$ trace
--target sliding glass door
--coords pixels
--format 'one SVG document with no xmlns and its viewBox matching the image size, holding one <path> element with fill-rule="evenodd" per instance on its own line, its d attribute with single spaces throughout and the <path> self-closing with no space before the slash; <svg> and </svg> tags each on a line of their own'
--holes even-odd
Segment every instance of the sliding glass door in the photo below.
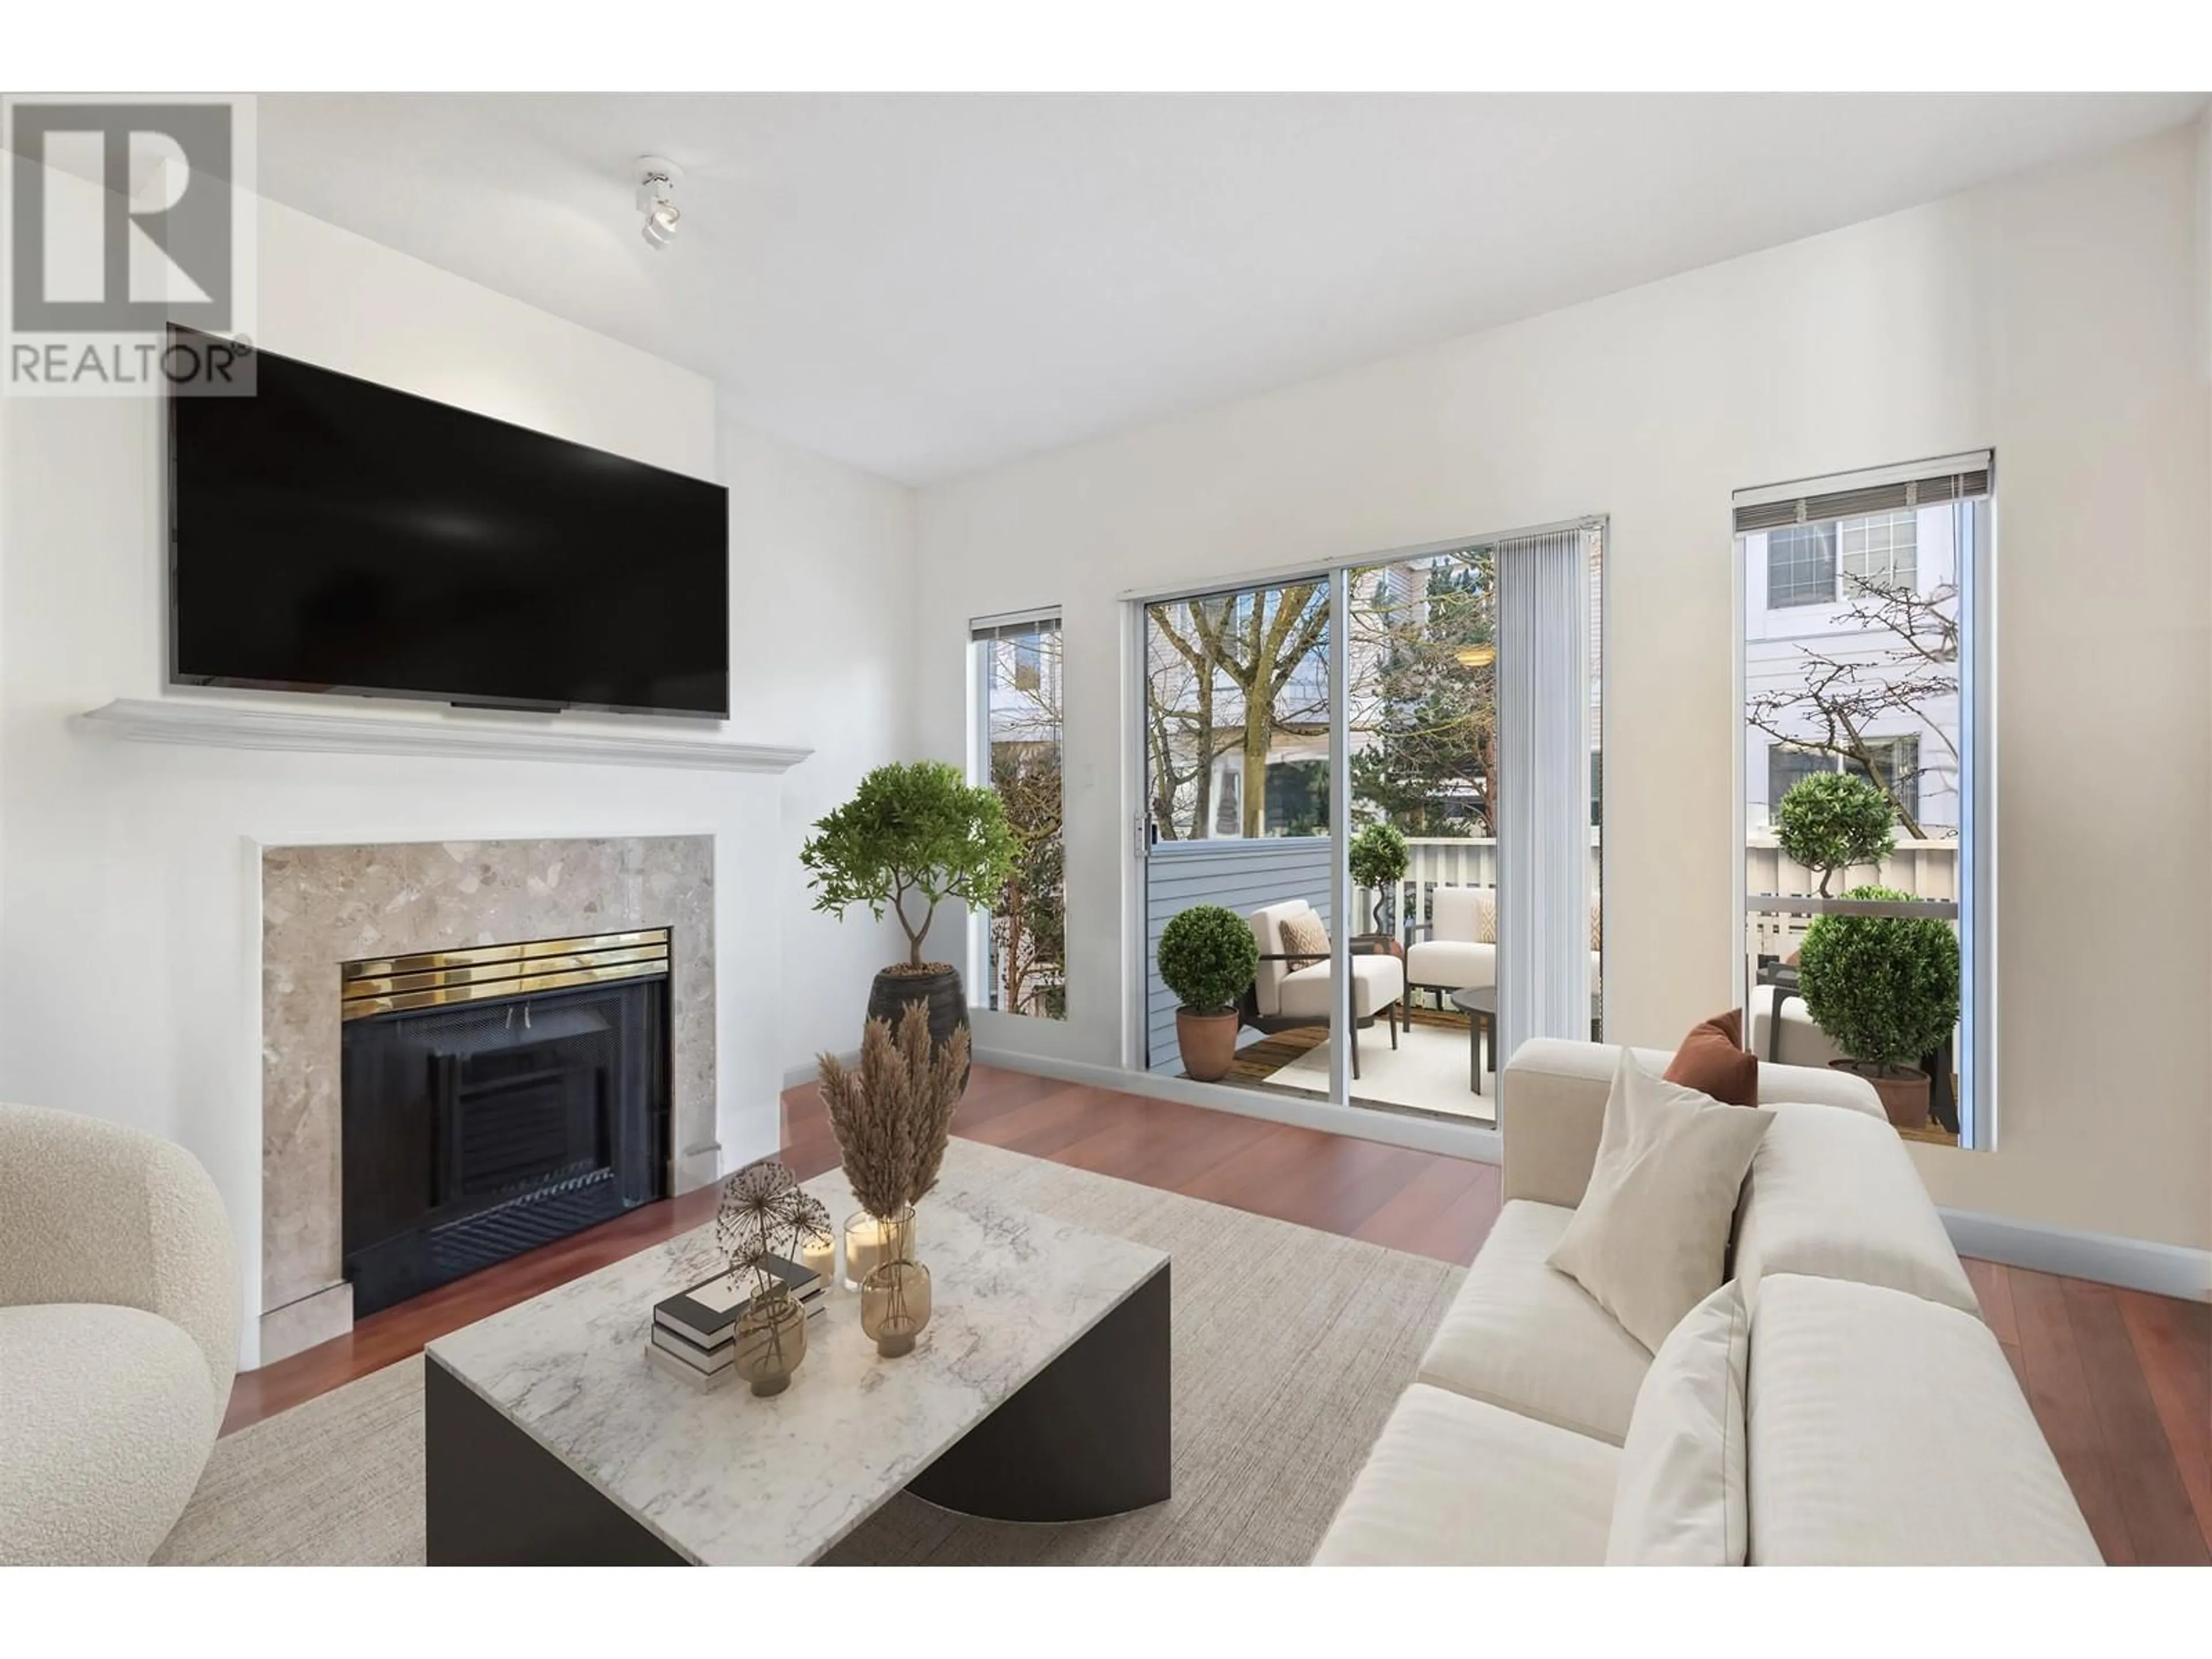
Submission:
<svg viewBox="0 0 2212 1659">
<path fill-rule="evenodd" d="M 1331 576 L 1155 602 L 1143 607 L 1145 1060 L 1152 1069 L 1304 1094 L 1328 1095 L 1334 1015 L 1334 852 L 1332 835 Z M 1179 1018 L 1174 951 L 1163 974 L 1161 939 L 1176 915 L 1200 906 L 1224 909 L 1249 931 L 1260 959 L 1254 984 L 1237 1004 L 1234 1026 L 1199 1028 Z M 1231 1048 L 1226 1072 L 1210 1079 L 1220 1055 L 1184 1054 L 1184 1038 Z"/>
<path fill-rule="evenodd" d="M 1221 905 L 1245 920 L 1262 959 L 1240 1015 L 1226 1083 L 1383 1109 L 1492 1123 L 1498 1059 L 1526 1035 L 1590 1035 L 1601 996 L 1598 827 L 1602 526 L 1595 522 L 1411 550 L 1261 586 L 1139 604 L 1143 1064 L 1191 1077 L 1158 948 L 1169 921 L 1195 904 Z"/>
</svg>

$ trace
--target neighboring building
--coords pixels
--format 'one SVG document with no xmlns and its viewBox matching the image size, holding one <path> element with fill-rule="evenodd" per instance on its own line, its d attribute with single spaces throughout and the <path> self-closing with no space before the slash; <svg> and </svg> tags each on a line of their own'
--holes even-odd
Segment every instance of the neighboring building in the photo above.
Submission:
<svg viewBox="0 0 2212 1659">
<path fill-rule="evenodd" d="M 1928 664 L 1901 661 L 1900 638 L 1887 630 L 1869 629 L 1848 614 L 1854 579 L 1893 586 L 1925 596 L 1950 591 L 1949 615 L 1956 616 L 1955 510 L 1943 506 L 1748 534 L 1745 539 L 1746 699 L 1804 686 L 1808 653 L 1835 662 L 1861 665 L 1861 678 L 1897 684 L 1907 674 L 1931 678 Z M 1954 691 L 1916 698 L 1912 708 L 1887 711 L 1865 731 L 1881 782 L 1894 785 L 1929 837 L 1955 836 L 1959 824 L 1958 769 L 1959 698 Z M 1746 721 L 1743 734 L 1747 831 L 1771 834 L 1773 805 L 1802 776 L 1843 769 L 1840 758 L 1786 740 L 1814 738 L 1819 723 L 1802 705 L 1778 737 Z M 1938 673 L 1955 685 L 1956 664 Z"/>
</svg>

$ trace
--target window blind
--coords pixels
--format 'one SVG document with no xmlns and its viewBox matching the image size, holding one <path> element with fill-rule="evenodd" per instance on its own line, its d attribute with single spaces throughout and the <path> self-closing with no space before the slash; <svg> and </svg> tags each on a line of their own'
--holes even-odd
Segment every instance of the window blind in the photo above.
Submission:
<svg viewBox="0 0 2212 1659">
<path fill-rule="evenodd" d="M 1056 608 L 1050 611 L 1018 613 L 975 619 L 971 622 L 971 641 L 1006 640 L 1028 637 L 1060 628 L 1061 622 L 1060 613 Z"/>
<path fill-rule="evenodd" d="M 1596 532 L 1578 529 L 1502 540 L 1497 546 L 1498 787 L 1498 1054 L 1507 1056 L 1532 1036 L 1586 1038 L 1590 1028 L 1589 891 L 1591 575 Z"/>
<path fill-rule="evenodd" d="M 1734 529 L 1740 534 L 1905 510 L 1989 495 L 1993 485 L 1993 455 L 1985 451 L 1923 462 L 1739 491 L 1734 495 Z"/>
</svg>

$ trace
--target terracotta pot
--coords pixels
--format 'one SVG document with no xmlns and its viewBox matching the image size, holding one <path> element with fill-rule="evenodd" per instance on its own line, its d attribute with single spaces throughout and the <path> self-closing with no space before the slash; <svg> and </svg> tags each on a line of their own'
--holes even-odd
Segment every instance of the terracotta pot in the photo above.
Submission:
<svg viewBox="0 0 2212 1659">
<path fill-rule="evenodd" d="M 1241 1018 L 1235 1011 L 1208 1014 L 1179 1007 L 1176 1012 L 1177 1041 L 1187 1075 L 1194 1080 L 1216 1081 L 1227 1075 L 1233 1062 Z"/>
<path fill-rule="evenodd" d="M 941 1044 L 950 1039 L 954 1031 L 969 1026 L 969 1014 L 958 969 L 940 963 L 918 973 L 897 967 L 879 971 L 873 980 L 866 1018 L 888 1021 L 895 1035 L 908 1005 L 919 1001 L 927 1005 L 932 1042 Z M 963 1090 L 969 1074 L 963 1071 Z"/>
<path fill-rule="evenodd" d="M 1849 1060 L 1829 1061 L 1830 1067 L 1860 1077 L 1873 1086 L 1892 1125 L 1901 1129 L 1924 1127 L 1929 1121 L 1930 1106 L 1930 1080 L 1925 1071 L 1902 1067 L 1903 1075 L 1885 1075 L 1882 1068 Z"/>
</svg>

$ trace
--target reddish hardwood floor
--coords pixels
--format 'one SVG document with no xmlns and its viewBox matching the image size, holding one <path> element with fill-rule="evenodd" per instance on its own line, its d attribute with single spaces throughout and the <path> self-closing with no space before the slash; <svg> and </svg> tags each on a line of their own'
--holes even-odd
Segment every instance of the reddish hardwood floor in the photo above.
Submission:
<svg viewBox="0 0 2212 1659">
<path fill-rule="evenodd" d="M 2109 1561 L 2202 1565 L 2212 1560 L 2212 1308 L 1971 1260 L 1966 1264 L 1984 1310 Z M 1471 1261 L 1501 1202 L 1496 1167 L 996 1068 L 977 1066 L 955 1129 L 969 1139 L 1436 1259 Z M 224 1431 L 259 1420 L 420 1351 L 427 1341 L 711 1219 L 717 1195 L 711 1188 L 647 1207 L 362 1320 L 350 1334 L 238 1378 Z M 803 1177 L 826 1171 L 837 1159 L 817 1091 L 811 1085 L 783 1097 L 784 1157 Z"/>
</svg>

